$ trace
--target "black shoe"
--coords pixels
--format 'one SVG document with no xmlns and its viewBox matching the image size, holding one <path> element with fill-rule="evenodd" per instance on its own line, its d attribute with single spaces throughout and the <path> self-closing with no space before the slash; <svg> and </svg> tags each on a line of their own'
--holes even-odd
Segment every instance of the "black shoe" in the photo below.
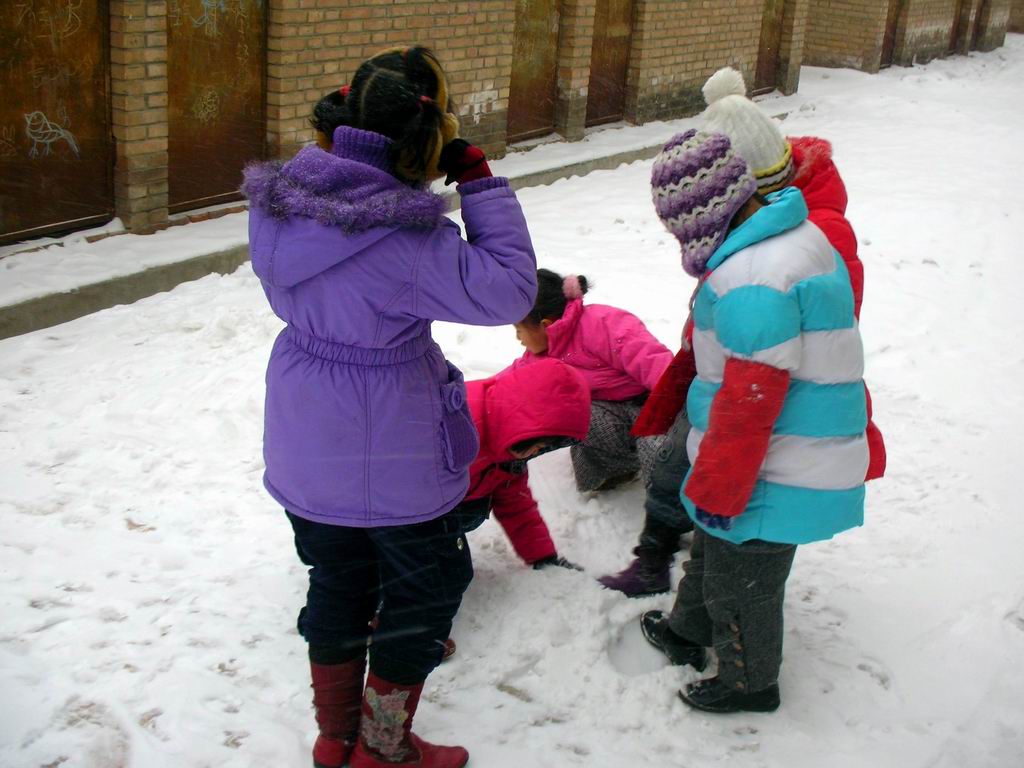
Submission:
<svg viewBox="0 0 1024 768">
<path fill-rule="evenodd" d="M 575 564 L 563 557 L 556 554 L 536 561 L 532 564 L 533 570 L 541 570 L 549 566 L 554 566 L 577 571 L 583 571 L 583 568 Z"/>
<path fill-rule="evenodd" d="M 673 632 L 669 626 L 668 618 L 664 612 L 659 610 L 650 610 L 641 615 L 640 621 L 643 634 L 646 640 L 653 646 L 664 653 L 672 664 L 681 666 L 688 665 L 699 671 L 703 671 L 707 663 L 706 653 L 704 648 L 685 639 Z"/>
<path fill-rule="evenodd" d="M 780 697 L 778 684 L 774 683 L 763 690 L 751 692 L 728 686 L 715 677 L 689 684 L 678 694 L 684 703 L 698 710 L 714 713 L 755 712 L 773 712 L 780 706 Z"/>
</svg>

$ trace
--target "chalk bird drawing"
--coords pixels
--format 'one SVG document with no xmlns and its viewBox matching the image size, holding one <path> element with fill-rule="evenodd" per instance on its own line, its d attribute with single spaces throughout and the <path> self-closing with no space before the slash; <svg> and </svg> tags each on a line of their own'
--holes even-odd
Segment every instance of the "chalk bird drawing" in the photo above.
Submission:
<svg viewBox="0 0 1024 768">
<path fill-rule="evenodd" d="M 28 157 L 35 158 L 41 154 L 45 156 L 50 156 L 52 145 L 62 140 L 66 142 L 76 157 L 80 157 L 80 151 L 77 141 L 71 132 L 57 124 L 49 120 L 43 112 L 38 110 L 24 115 L 26 123 L 26 134 L 33 144 Z"/>
</svg>

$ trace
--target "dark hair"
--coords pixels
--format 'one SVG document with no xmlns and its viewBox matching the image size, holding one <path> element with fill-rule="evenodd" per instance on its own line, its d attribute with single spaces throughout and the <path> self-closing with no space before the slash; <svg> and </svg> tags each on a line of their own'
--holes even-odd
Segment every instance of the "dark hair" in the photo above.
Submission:
<svg viewBox="0 0 1024 768">
<path fill-rule="evenodd" d="M 430 173 L 436 170 L 437 160 L 444 141 L 444 128 L 454 123 L 453 106 L 448 96 L 447 82 L 439 61 L 431 51 L 421 46 L 385 51 L 365 61 L 357 70 L 346 93 L 336 90 L 326 95 L 315 105 L 310 120 L 312 126 L 332 141 L 336 127 L 347 126 L 381 134 L 392 140 L 391 159 L 394 172 L 405 181 L 416 184 L 427 182 Z"/>
<path fill-rule="evenodd" d="M 558 435 L 540 436 L 520 441 L 510 446 L 510 449 L 517 452 L 524 452 L 528 450 L 538 443 L 545 443 L 545 448 L 544 453 L 573 445 L 581 441 L 574 438 Z"/>
<path fill-rule="evenodd" d="M 569 300 L 566 295 L 564 285 L 564 277 L 550 270 L 541 268 L 537 270 L 538 291 L 534 306 L 523 322 L 533 325 L 537 325 L 544 319 L 558 319 L 562 317 Z M 582 275 L 575 276 L 579 283 L 581 295 L 587 294 L 590 286 L 587 278 Z"/>
<path fill-rule="evenodd" d="M 730 220 L 728 225 L 728 229 L 730 232 L 737 228 L 742 222 L 739 217 L 739 212 L 752 200 L 759 204 L 760 206 L 765 207 L 770 206 L 770 201 L 760 192 L 755 190 L 751 196 L 741 209 L 736 211 Z"/>
<path fill-rule="evenodd" d="M 510 446 L 510 450 L 517 452 L 526 452 L 536 444 L 548 440 L 545 436 L 541 436 L 520 441 L 515 443 Z"/>
</svg>

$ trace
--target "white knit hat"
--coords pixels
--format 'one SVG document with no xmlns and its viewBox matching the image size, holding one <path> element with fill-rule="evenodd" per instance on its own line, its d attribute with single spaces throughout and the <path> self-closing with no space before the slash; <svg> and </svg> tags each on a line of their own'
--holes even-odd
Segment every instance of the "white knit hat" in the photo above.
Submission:
<svg viewBox="0 0 1024 768">
<path fill-rule="evenodd" d="M 707 80 L 702 91 L 708 106 L 704 114 L 704 131 L 726 134 L 730 139 L 734 150 L 747 161 L 756 178 L 759 192 L 765 194 L 780 189 L 788 184 L 793 174 L 792 150 L 773 119 L 746 97 L 746 88 L 741 73 L 728 67 L 719 70 Z"/>
</svg>

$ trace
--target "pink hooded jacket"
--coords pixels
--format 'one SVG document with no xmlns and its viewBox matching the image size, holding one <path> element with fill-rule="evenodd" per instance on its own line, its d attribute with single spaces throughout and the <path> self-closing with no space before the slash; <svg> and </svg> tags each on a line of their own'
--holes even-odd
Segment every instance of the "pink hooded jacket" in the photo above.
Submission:
<svg viewBox="0 0 1024 768">
<path fill-rule="evenodd" d="M 590 397 L 582 376 L 570 367 L 549 358 L 530 366 L 502 372 L 491 378 L 466 382 L 467 402 L 480 439 L 480 451 L 470 469 L 470 485 L 464 501 L 488 498 L 495 517 L 506 532 L 518 555 L 529 564 L 557 553 L 555 546 L 529 487 L 527 473 L 513 474 L 501 465 L 513 459 L 510 448 L 518 442 L 540 437 L 567 437 L 582 441 L 587 435 L 590 418 Z"/>
<path fill-rule="evenodd" d="M 548 351 L 540 356 L 527 352 L 514 363 L 513 368 L 543 358 L 558 359 L 576 369 L 586 381 L 593 400 L 623 401 L 648 393 L 652 390 L 672 360 L 674 354 L 650 333 L 640 319 L 625 310 L 601 304 L 584 305 L 582 298 L 567 302 L 563 316 L 547 328 Z"/>
</svg>

